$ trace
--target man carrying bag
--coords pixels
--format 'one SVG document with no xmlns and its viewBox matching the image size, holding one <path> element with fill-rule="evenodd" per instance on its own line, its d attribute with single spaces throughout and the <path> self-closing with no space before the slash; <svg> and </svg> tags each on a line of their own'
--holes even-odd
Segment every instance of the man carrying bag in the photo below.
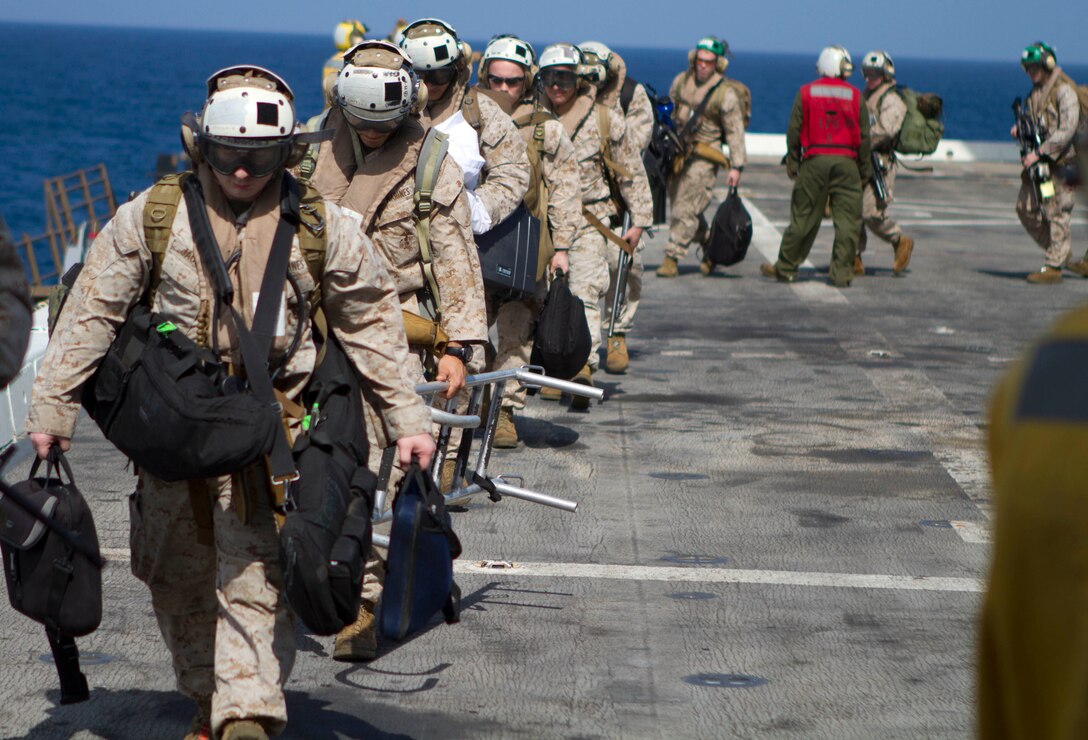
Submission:
<svg viewBox="0 0 1088 740">
<path fill-rule="evenodd" d="M 290 413 L 319 359 L 313 330 L 326 331 L 337 339 L 367 386 L 384 402 L 380 424 L 406 466 L 414 456 L 426 465 L 434 450 L 427 410 L 398 370 L 408 359 L 396 290 L 357 217 L 328 202 L 298 194 L 297 185 L 285 171 L 303 153 L 290 88 L 272 72 L 249 66 L 224 69 L 208 79 L 208 98 L 199 117 L 187 120 L 182 132 L 195 169 L 183 184 L 184 198 L 165 193 L 162 181 L 123 207 L 97 237 L 59 319 L 36 382 L 26 427 L 39 456 L 70 447 L 83 387 L 101 364 L 116 336 L 148 309 L 153 334 L 175 344 L 178 358 L 196 363 L 197 349 L 212 353 L 203 366 L 220 366 L 217 388 L 228 414 L 233 394 L 267 406 L 270 391 L 289 420 L 273 431 L 270 449 L 232 471 L 167 481 L 140 467 L 137 489 L 130 499 L 133 574 L 148 584 L 160 629 L 170 650 L 179 690 L 197 703 L 190 737 L 261 738 L 283 731 L 287 717 L 283 691 L 293 661 L 294 629 L 283 600 L 274 508 L 282 512 L 291 502 L 273 489 L 295 475 L 283 468 L 282 437 L 301 426 Z M 312 267 L 314 251 L 302 248 L 318 238 L 325 247 Z M 321 307 L 325 321 L 310 323 L 310 302 Z M 99 376 L 94 385 L 94 399 L 110 397 Z M 170 450 L 150 451 L 148 460 L 160 460 Z"/>
</svg>

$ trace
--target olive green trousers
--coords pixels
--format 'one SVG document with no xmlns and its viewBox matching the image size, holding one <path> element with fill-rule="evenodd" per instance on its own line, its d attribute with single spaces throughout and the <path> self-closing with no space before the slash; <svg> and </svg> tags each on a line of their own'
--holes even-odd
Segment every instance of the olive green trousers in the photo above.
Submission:
<svg viewBox="0 0 1088 740">
<path fill-rule="evenodd" d="M 838 156 L 815 156 L 801 163 L 791 200 L 791 220 L 782 238 L 776 269 L 780 275 L 789 277 L 795 275 L 799 267 L 807 258 L 815 240 L 829 199 L 835 232 L 830 269 L 830 280 L 837 285 L 849 284 L 853 275 L 853 264 L 862 225 L 862 191 L 859 171 L 855 159 Z"/>
</svg>

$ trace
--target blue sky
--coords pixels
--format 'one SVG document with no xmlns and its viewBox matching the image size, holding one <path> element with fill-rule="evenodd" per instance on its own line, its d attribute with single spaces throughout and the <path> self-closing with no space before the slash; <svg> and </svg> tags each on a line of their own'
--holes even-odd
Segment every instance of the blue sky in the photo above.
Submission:
<svg viewBox="0 0 1088 740">
<path fill-rule="evenodd" d="M 436 14 L 454 25 L 465 39 L 485 39 L 496 33 L 517 33 L 534 39 L 579 41 L 590 36 L 614 45 L 674 48 L 688 45 L 703 32 L 724 36 L 736 50 L 812 53 L 830 43 L 841 43 L 852 49 L 884 48 L 896 56 L 916 58 L 1016 60 L 1023 46 L 1042 36 L 1056 47 L 1060 61 L 1088 63 L 1088 2 L 1079 1 L 1043 5 L 1025 0 L 965 0 L 906 0 L 899 2 L 760 0 L 753 2 L 702 2 L 691 0 L 629 0 L 622 2 L 571 0 L 536 0 L 530 3 L 473 0 L 458 7 L 451 3 L 402 1 L 385 3 L 279 0 L 239 2 L 232 0 L 188 0 L 182 3 L 159 0 L 111 0 L 107 3 L 82 0 L 52 0 L 42 3 L 7 1 L 0 6 L 0 21 L 10 21 L 330 34 L 338 19 L 358 16 L 380 35 L 386 35 L 398 15 L 410 19 Z"/>
</svg>

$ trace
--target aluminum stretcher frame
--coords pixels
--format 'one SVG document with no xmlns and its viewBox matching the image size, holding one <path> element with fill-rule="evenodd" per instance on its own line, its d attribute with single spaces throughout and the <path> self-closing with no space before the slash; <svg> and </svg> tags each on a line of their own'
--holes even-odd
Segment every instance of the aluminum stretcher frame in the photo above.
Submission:
<svg viewBox="0 0 1088 740">
<path fill-rule="evenodd" d="M 550 377 L 534 371 L 540 369 L 532 366 L 483 373 L 466 377 L 465 387 L 469 390 L 469 401 L 464 414 L 455 413 L 459 398 L 447 400 L 445 410 L 433 407 L 436 396 L 449 387 L 447 382 L 433 382 L 416 385 L 415 389 L 431 406 L 432 420 L 440 426 L 437 447 L 428 472 L 438 486 L 441 469 L 449 444 L 452 429 L 474 430 L 482 426 L 484 431 L 474 467 L 470 467 L 473 439 L 471 431 L 463 433 L 455 461 L 454 480 L 467 483 L 442 493 L 447 504 L 455 504 L 479 493 L 485 493 L 496 502 L 507 496 L 572 512 L 577 510 L 577 502 L 511 485 L 501 475 L 491 476 L 488 470 L 501 404 L 498 400 L 502 398 L 506 386 L 510 381 L 529 388 L 551 387 L 570 394 L 602 401 L 604 390 Z M 396 447 L 388 447 L 384 451 L 379 471 L 372 520 L 376 524 L 392 520 L 392 510 L 385 511 L 388 484 L 396 452 Z M 480 413 L 485 389 L 492 387 L 491 402 L 486 420 L 481 419 Z M 388 548 L 388 536 L 375 533 L 372 542 L 379 547 Z"/>
</svg>

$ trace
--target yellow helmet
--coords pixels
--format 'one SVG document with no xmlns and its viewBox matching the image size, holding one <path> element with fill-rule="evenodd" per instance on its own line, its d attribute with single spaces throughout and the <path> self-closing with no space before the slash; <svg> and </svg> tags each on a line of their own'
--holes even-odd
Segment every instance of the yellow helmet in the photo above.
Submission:
<svg viewBox="0 0 1088 740">
<path fill-rule="evenodd" d="M 358 20 L 343 20 L 335 27 L 333 36 L 334 44 L 338 51 L 346 51 L 363 40 L 368 30 L 364 24 Z"/>
</svg>

